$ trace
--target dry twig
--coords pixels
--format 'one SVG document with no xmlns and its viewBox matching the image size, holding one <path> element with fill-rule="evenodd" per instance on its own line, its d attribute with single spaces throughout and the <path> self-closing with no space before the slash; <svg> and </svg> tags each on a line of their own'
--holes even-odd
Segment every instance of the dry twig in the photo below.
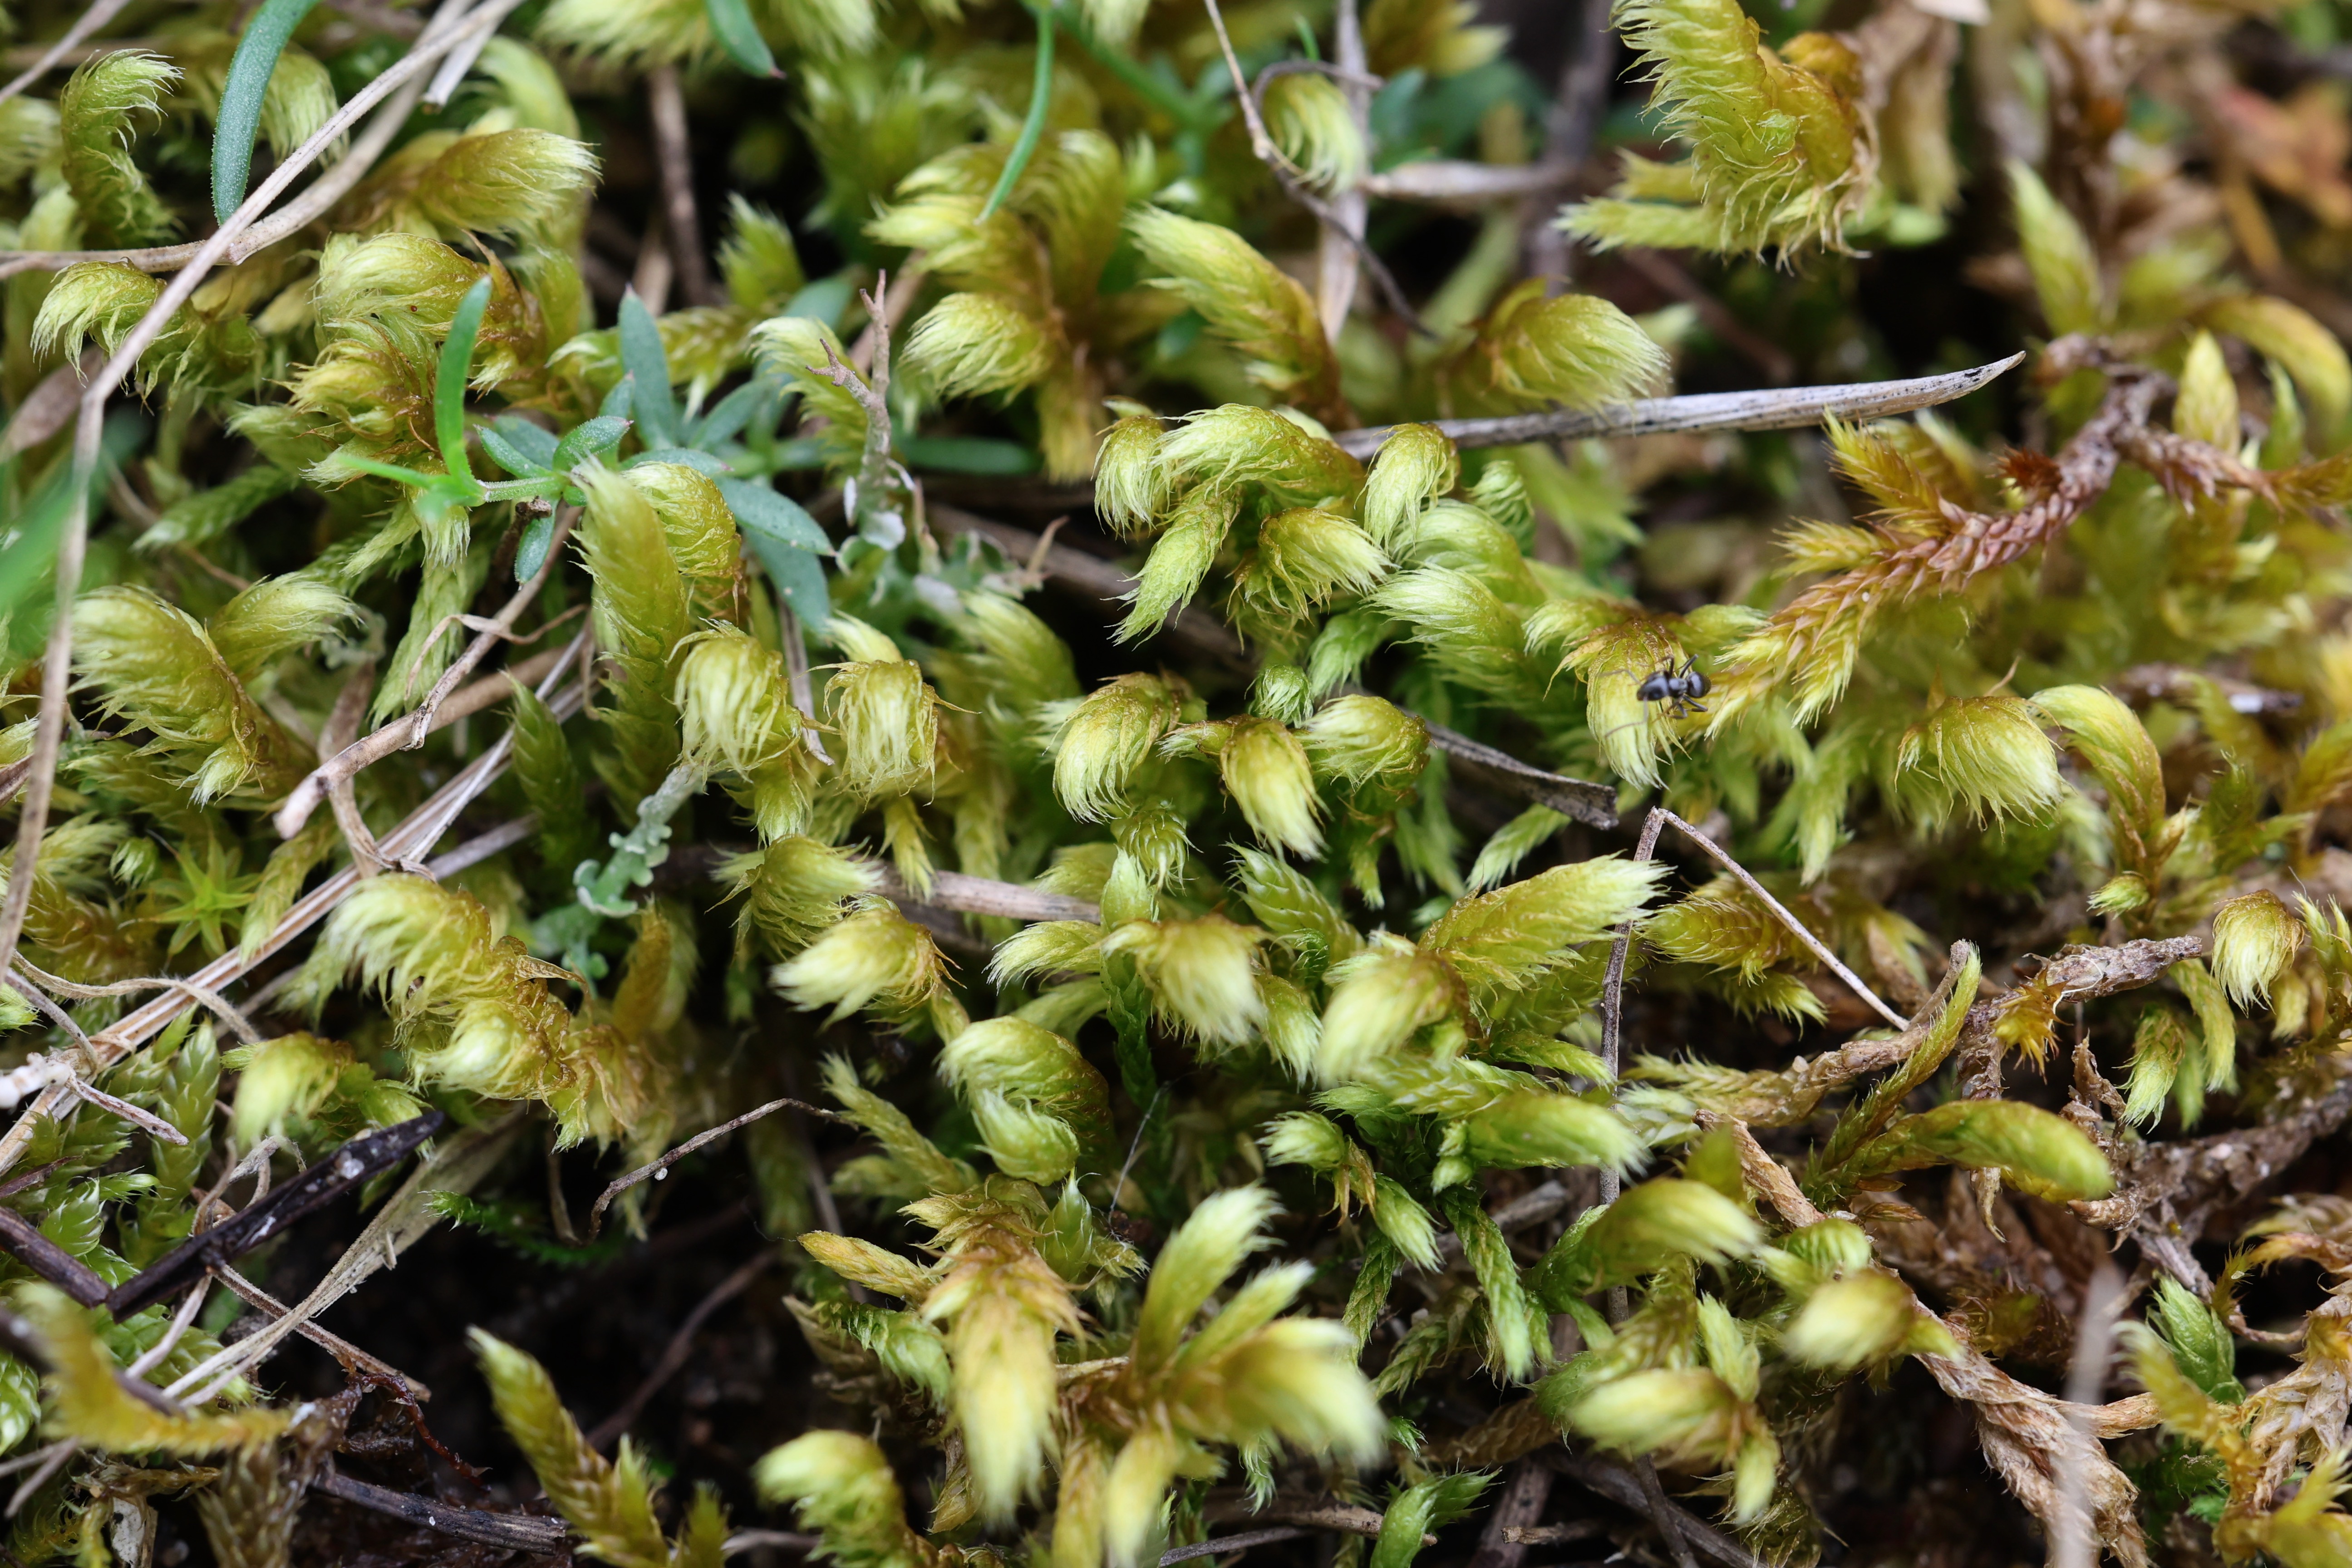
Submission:
<svg viewBox="0 0 2352 1568">
<path fill-rule="evenodd" d="M 43 662 L 41 700 L 31 768 L 20 813 L 16 854 L 0 911 L 0 968 L 13 957 L 28 908 L 39 845 L 46 830 L 53 781 L 63 738 L 71 671 L 72 613 L 80 585 L 105 405 L 218 260 L 237 258 L 231 247 L 246 237 L 294 180 L 356 122 L 398 93 L 343 161 L 307 192 L 303 202 L 324 195 L 316 212 L 323 212 L 373 164 L 404 121 L 415 99 L 414 79 L 441 55 L 472 37 L 488 35 L 522 0 L 491 0 L 466 20 L 444 24 L 462 0 L 447 0 L 446 9 L 408 54 L 361 89 L 267 178 L 213 235 L 199 244 L 138 325 L 126 334 L 81 396 L 69 472 L 69 504 L 55 562 L 55 611 Z"/>
<path fill-rule="evenodd" d="M 660 64 L 648 70 L 646 77 L 650 118 L 660 167 L 667 234 L 680 287 L 688 303 L 702 306 L 718 303 L 703 244 L 694 189 L 694 172 L 686 112 L 677 68 L 674 64 Z"/>
<path fill-rule="evenodd" d="M 295 788 L 272 819 L 281 837 L 289 838 L 301 830 L 321 798 L 370 765 L 398 751 L 415 749 L 442 726 L 441 710 L 457 693 L 456 689 L 537 598 L 560 563 L 562 550 L 579 517 L 579 508 L 566 507 L 559 512 L 545 560 L 531 579 L 516 592 L 438 680 L 417 709 L 380 727 L 362 740 L 346 742 Z M 576 655 L 591 634 L 583 629 L 551 661 L 551 668 Z M 365 688 L 366 682 L 356 673 L 351 686 Z M 504 692 L 493 687 L 493 699 Z"/>
<path fill-rule="evenodd" d="M 0 88 L 0 103 L 18 96 L 77 48 L 127 7 L 130 0 L 95 0 L 59 39 L 40 54 L 21 74 Z"/>
<path fill-rule="evenodd" d="M 583 1238 L 592 1244 L 600 1233 L 603 1217 L 610 1204 L 622 1194 L 649 1179 L 664 1179 L 668 1167 L 690 1152 L 741 1127 L 785 1108 L 838 1121 L 846 1121 L 841 1115 L 790 1097 L 774 1100 L 685 1141 L 656 1160 L 615 1179 L 604 1189 L 592 1207 Z"/>
</svg>

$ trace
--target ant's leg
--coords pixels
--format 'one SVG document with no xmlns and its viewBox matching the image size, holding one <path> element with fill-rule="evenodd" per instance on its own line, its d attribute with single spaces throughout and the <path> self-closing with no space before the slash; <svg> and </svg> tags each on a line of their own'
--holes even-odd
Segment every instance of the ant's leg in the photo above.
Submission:
<svg viewBox="0 0 2352 1568">
<path fill-rule="evenodd" d="M 1696 700 L 1689 700 L 1686 704 L 1687 710 L 1692 712 L 1706 713 L 1710 711 L 1705 704 Z"/>
</svg>

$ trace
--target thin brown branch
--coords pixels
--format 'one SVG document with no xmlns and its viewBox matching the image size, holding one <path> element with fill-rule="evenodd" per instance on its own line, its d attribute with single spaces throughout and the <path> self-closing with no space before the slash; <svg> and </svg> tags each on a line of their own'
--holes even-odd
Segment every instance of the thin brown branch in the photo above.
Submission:
<svg viewBox="0 0 2352 1568">
<path fill-rule="evenodd" d="M 489 34 L 482 33 L 457 43 L 446 54 L 429 79 L 421 101 L 427 110 L 436 111 L 446 106 L 488 45 Z"/>
<path fill-rule="evenodd" d="M 1504 1533 L 1506 1540 L 1523 1545 L 1557 1545 L 1604 1536 L 1608 1531 L 1601 1521 L 1588 1519 L 1558 1524 L 1528 1526 L 1507 1529 Z"/>
<path fill-rule="evenodd" d="M 929 273 L 919 251 L 909 256 L 898 278 L 898 293 L 888 298 L 879 314 L 870 314 L 867 323 L 849 347 L 847 356 L 848 363 L 862 374 L 870 374 L 876 363 L 877 347 L 887 348 L 890 334 L 895 333 L 910 310 Z M 887 273 L 881 281 L 887 282 Z"/>
<path fill-rule="evenodd" d="M 1645 1455 L 1633 1460 L 1632 1467 L 1644 1500 L 1645 1509 L 1680 1568 L 1697 1568 L 1696 1553 L 1682 1527 L 1684 1513 L 1665 1494 L 1652 1459 Z"/>
<path fill-rule="evenodd" d="M 1489 1216 L 1499 1231 L 1507 1236 L 1539 1224 L 1561 1212 L 1575 1201 L 1575 1195 L 1562 1182 L 1549 1180 L 1491 1212 Z M 1458 1233 L 1449 1232 L 1437 1239 L 1436 1249 L 1442 1265 L 1449 1264 L 1462 1255 L 1463 1242 Z"/>
<path fill-rule="evenodd" d="M 21 966 L 14 966 L 6 973 L 7 984 L 73 1038 L 80 1055 L 78 1062 L 61 1054 L 43 1060 L 37 1053 L 26 1063 L 26 1068 L 48 1073 L 52 1086 L 68 1089 L 70 1094 L 133 1124 L 163 1142 L 184 1146 L 188 1139 L 168 1121 L 91 1085 L 82 1075 L 99 1070 L 98 1054 L 77 1021 L 21 972 Z"/>
<path fill-rule="evenodd" d="M 1159 1557 L 1159 1568 L 1173 1568 L 1174 1564 L 1201 1558 L 1237 1553 L 1254 1547 L 1297 1539 L 1308 1533 L 1305 1529 L 1286 1526 L 1276 1527 L 1204 1541 L 1185 1546 L 1171 1548 Z"/>
<path fill-rule="evenodd" d="M 1632 1467 L 1592 1457 L 1571 1454 L 1563 1447 L 1540 1451 L 1542 1462 L 1584 1487 L 1636 1513 L 1652 1513 L 1653 1500 Z M 1763 1568 L 1757 1558 L 1732 1537 L 1688 1513 L 1661 1493 L 1659 1497 L 1673 1521 L 1672 1528 L 1685 1548 L 1701 1552 L 1724 1568 Z"/>
<path fill-rule="evenodd" d="M 1579 0 L 1568 19 L 1571 32 L 1553 100 L 1546 113 L 1543 153 L 1538 167 L 1551 172 L 1563 182 L 1573 182 L 1586 160 L 1608 102 L 1617 43 L 1611 23 L 1612 0 Z M 1569 271 L 1570 244 L 1567 234 L 1557 226 L 1548 195 L 1531 197 L 1521 212 L 1527 236 L 1524 246 L 1529 274 L 1554 281 L 1547 285 L 1556 292 Z"/>
<path fill-rule="evenodd" d="M 421 1382 L 314 1322 L 302 1321 L 296 1331 L 333 1356 L 347 1373 L 361 1370 L 402 1390 L 419 1402 L 431 1399 L 431 1390 Z M 273 1321 L 288 1316 L 291 1309 L 225 1263 L 214 1263 L 208 1271 L 235 1295 Z"/>
<path fill-rule="evenodd" d="M 2100 1553 L 2088 1507 L 2090 1484 L 2080 1459 L 2085 1450 L 2095 1450 L 2095 1439 L 2087 1422 L 2075 1413 L 2099 1403 L 2108 1373 L 2116 1330 L 2116 1314 L 2128 1302 L 2122 1278 L 2112 1263 L 2102 1258 L 2088 1280 L 2079 1318 L 2074 1357 L 2067 1380 L 2068 1419 L 2080 1441 L 2060 1448 L 2056 1455 L 2058 1513 L 2049 1542 L 2049 1568 L 2095 1568 Z"/>
<path fill-rule="evenodd" d="M 413 856 L 431 849 L 469 804 L 503 773 L 511 750 L 511 734 L 504 735 L 379 842 L 389 854 Z M 346 868 L 301 898 L 264 940 L 250 951 L 234 950 L 187 979 L 208 991 L 223 989 L 281 950 L 341 902 L 361 880 L 354 868 Z M 146 1004 L 91 1038 L 102 1066 L 114 1064 L 166 1026 L 185 1005 L 174 996 Z M 52 1084 L 0 1138 L 0 1173 L 18 1161 L 44 1118 L 55 1116 L 64 1108 L 68 1090 Z M 546 700 L 560 718 L 578 711 L 583 700 L 583 689 L 575 683 Z M 561 673 L 561 666 L 550 671 L 550 679 Z"/>
<path fill-rule="evenodd" d="M 1702 1109 L 1696 1119 L 1703 1129 L 1729 1128 L 1739 1158 L 1744 1180 L 1791 1226 L 1800 1227 L 1820 1223 L 1825 1216 L 1804 1194 L 1791 1173 L 1762 1148 L 1745 1121 Z"/>
<path fill-rule="evenodd" d="M 1075 921 L 1095 923 L 1101 920 L 1100 907 L 1093 902 L 1065 895 L 955 872 L 934 871 L 929 890 L 918 898 L 906 885 L 892 867 L 881 861 L 867 861 L 880 879 L 883 895 L 899 902 L 917 901 L 948 910 L 988 916 L 1001 916 L 1030 921 Z"/>
<path fill-rule="evenodd" d="M 1261 1508 L 1244 1494 L 1223 1492 L 1213 1494 L 1202 1512 L 1207 1522 L 1224 1523 L 1260 1520 L 1372 1538 L 1380 1534 L 1383 1515 L 1363 1505 L 1296 1492 L 1279 1493 Z M 1434 1537 L 1423 1534 L 1423 1545 L 1434 1544 Z"/>
<path fill-rule="evenodd" d="M 1313 193 L 1300 172 L 1274 142 L 1266 129 L 1259 103 L 1264 79 L 1254 85 L 1242 68 L 1216 0 L 1204 0 L 1248 132 L 1254 154 L 1272 172 L 1286 195 L 1318 219 L 1325 235 L 1341 237 L 1382 292 L 1391 310 L 1414 330 L 1427 335 L 1434 335 L 1412 305 L 1385 263 L 1362 239 L 1360 221 L 1352 229 L 1346 216 Z M 1320 308 L 1328 332 L 1334 332 L 1328 300 Z M 1352 68 L 1361 75 L 1361 63 Z"/>
<path fill-rule="evenodd" d="M 353 865 L 363 879 L 391 868 L 393 863 L 382 853 L 362 815 L 350 772 L 326 781 L 325 792 Z M 347 752 L 354 742 L 373 686 L 375 661 L 367 658 L 352 669 L 331 709 L 320 735 L 320 752 L 323 763 Z"/>
<path fill-rule="evenodd" d="M 1469 1568 L 1517 1568 L 1524 1560 L 1528 1544 L 1528 1533 L 1539 1521 L 1550 1494 L 1553 1473 L 1546 1467 L 1523 1459 L 1512 1468 L 1483 1530 L 1478 1548 L 1471 1558 Z"/>
<path fill-rule="evenodd" d="M 180 991 L 220 1016 L 245 1043 L 258 1044 L 263 1037 L 243 1012 L 212 989 L 181 977 L 142 977 L 95 986 L 80 984 L 45 973 L 20 955 L 16 967 L 57 994 L 82 1000 L 131 994 L 152 990 Z"/>
<path fill-rule="evenodd" d="M 677 68 L 670 63 L 653 67 L 646 75 L 649 113 L 661 174 L 668 237 L 679 286 L 688 304 L 709 305 L 719 303 L 703 243 L 694 187 L 694 172 L 687 117 Z"/>
<path fill-rule="evenodd" d="M 1370 200 L 1361 182 L 1336 195 L 1332 204 L 1334 222 L 1318 227 L 1318 308 L 1328 339 L 1336 346 L 1357 294 Z M 1358 0 L 1339 0 L 1334 21 L 1335 68 L 1328 72 L 1337 79 L 1359 142 L 1368 151 L 1372 145 L 1369 119 L 1372 96 L 1383 83 L 1370 74 Z M 1259 91 L 1271 78 L 1261 72 Z"/>
<path fill-rule="evenodd" d="M 1621 924 L 1614 937 L 1605 973 L 1602 997 L 1602 1060 L 1613 1079 L 1621 1075 L 1622 1046 L 1622 1002 L 1624 979 L 1636 918 L 1629 915 Z M 1654 858 L 1657 839 L 1665 821 L 1665 813 L 1654 809 L 1646 817 L 1633 857 L 1635 863 L 1647 863 Z M 1603 1189 L 1613 1186 L 1618 1178 L 1604 1172 Z M 1614 1192 L 1608 1192 L 1604 1200 L 1614 1197 Z"/>
<path fill-rule="evenodd" d="M 589 1446 L 601 1451 L 628 1430 L 660 1388 L 683 1367 L 691 1353 L 694 1340 L 710 1317 L 751 1285 L 756 1278 L 777 1262 L 775 1253 L 764 1249 L 731 1273 L 699 1301 L 678 1328 L 650 1371 L 622 1405 L 586 1436 Z"/>
<path fill-rule="evenodd" d="M 103 363 L 102 351 L 94 345 L 85 348 L 77 362 L 58 366 L 41 380 L 21 402 L 0 435 L 0 462 L 47 440 L 63 428 L 73 415 L 83 384 Z"/>
<path fill-rule="evenodd" d="M 143 1380 L 145 1374 L 163 1363 L 194 1323 L 210 1296 L 211 1280 L 205 1279 L 189 1291 L 173 1315 L 163 1336 L 123 1369 L 127 1375 Z"/>
<path fill-rule="evenodd" d="M 946 532 L 972 534 L 995 541 L 1009 555 L 1041 566 L 1048 577 L 1100 601 L 1105 614 L 1114 619 L 1125 616 L 1137 580 L 1116 563 L 1064 545 L 1047 543 L 1036 533 L 988 520 L 952 506 L 934 502 L 929 508 L 928 520 Z M 1160 635 L 1199 652 L 1239 674 L 1254 668 L 1255 660 L 1225 624 L 1190 603 L 1177 610 L 1163 626 Z"/>
<path fill-rule="evenodd" d="M 92 1269 L 41 1232 L 36 1225 L 12 1209 L 0 1206 L 0 1245 L 43 1279 L 56 1286 L 82 1307 L 94 1307 L 103 1302 L 112 1288 Z"/>
<path fill-rule="evenodd" d="M 739 1531 L 729 1536 L 723 1545 L 724 1553 L 730 1556 L 756 1549 L 767 1549 L 798 1552 L 804 1555 L 814 1552 L 821 1542 L 821 1537 L 806 1533 L 761 1529 Z"/>
<path fill-rule="evenodd" d="M 1601 784 L 1554 773 L 1533 766 L 1499 750 L 1424 720 L 1431 746 L 1469 765 L 1511 793 L 1591 826 L 1612 829 L 1620 826 L 1614 790 Z"/>
<path fill-rule="evenodd" d="M 311 1489 L 329 1497 L 467 1541 L 538 1556 L 562 1552 L 569 1536 L 562 1520 L 522 1514 L 493 1512 L 452 1505 L 436 1499 L 397 1491 L 340 1474 L 330 1463 L 311 1483 Z"/>
<path fill-rule="evenodd" d="M 426 873 L 436 879 L 444 879 L 527 840 L 536 831 L 540 822 L 536 814 L 527 814 L 469 839 L 426 863 Z"/>
<path fill-rule="evenodd" d="M 847 1120 L 835 1113 L 791 1097 L 776 1099 L 685 1141 L 653 1162 L 618 1177 L 604 1189 L 591 1209 L 584 1240 L 593 1243 L 600 1233 L 604 1215 L 614 1198 L 649 1179 L 662 1179 L 668 1167 L 692 1152 L 753 1121 L 787 1108 L 839 1122 Z"/>
<path fill-rule="evenodd" d="M 2250 717 L 2279 717 L 2301 712 L 2305 700 L 2302 693 L 2273 689 L 2175 664 L 2149 663 L 2131 667 L 2105 683 L 2113 693 L 2139 708 L 2159 700 L 2185 706 L 2196 703 L 2204 686 L 2218 690 L 2231 711 Z"/>
<path fill-rule="evenodd" d="M 783 647 L 790 696 L 801 721 L 801 737 L 817 762 L 830 766 L 832 760 L 814 724 L 814 698 L 804 630 L 793 608 L 778 595 L 777 599 L 780 635 Z"/>
<path fill-rule="evenodd" d="M 1664 819 L 1724 867 L 1826 966 L 1861 999 L 1897 1029 L 1905 1028 L 1910 1021 L 1884 1001 L 1818 937 L 1771 895 L 1737 859 L 1704 833 L 1672 812 L 1659 806 L 1652 815 Z"/>
<path fill-rule="evenodd" d="M 441 1142 L 430 1159 L 419 1161 L 398 1190 L 379 1207 L 368 1225 L 304 1299 L 259 1331 L 222 1350 L 184 1374 L 168 1391 L 178 1396 L 206 1378 L 212 1380 L 186 1398 L 191 1405 L 202 1405 L 272 1354 L 278 1343 L 310 1322 L 382 1268 L 396 1265 L 399 1255 L 429 1232 L 441 1219 L 426 1201 L 431 1193 L 467 1193 L 502 1160 L 510 1139 L 522 1127 L 525 1111 L 520 1108 L 499 1121 L 463 1130 Z M 395 1374 L 394 1384 L 415 1398 L 416 1389 Z"/>
</svg>

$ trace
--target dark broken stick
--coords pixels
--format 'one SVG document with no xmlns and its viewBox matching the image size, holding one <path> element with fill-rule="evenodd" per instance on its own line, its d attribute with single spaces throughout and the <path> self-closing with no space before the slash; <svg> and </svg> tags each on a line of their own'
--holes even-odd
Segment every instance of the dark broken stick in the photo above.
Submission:
<svg viewBox="0 0 2352 1568">
<path fill-rule="evenodd" d="M 288 1226 L 321 1208 L 360 1183 L 398 1163 L 442 1128 L 447 1119 L 437 1110 L 355 1139 L 222 1224 L 190 1239 L 110 1293 L 103 1301 L 117 1321 L 194 1282 L 215 1265 L 232 1262 Z"/>
<path fill-rule="evenodd" d="M 498 1513 L 450 1505 L 431 1498 L 397 1491 L 342 1475 L 330 1465 L 310 1485 L 325 1495 L 465 1540 L 540 1556 L 562 1552 L 569 1532 L 561 1520 L 521 1514 Z"/>
</svg>

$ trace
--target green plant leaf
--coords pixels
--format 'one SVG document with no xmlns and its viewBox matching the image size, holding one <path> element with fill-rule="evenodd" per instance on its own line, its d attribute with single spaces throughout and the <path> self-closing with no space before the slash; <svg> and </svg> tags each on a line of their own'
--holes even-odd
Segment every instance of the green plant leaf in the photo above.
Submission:
<svg viewBox="0 0 2352 1568">
<path fill-rule="evenodd" d="M 713 33 L 730 58 L 747 72 L 759 77 L 777 78 L 782 76 L 769 47 L 757 27 L 745 0 L 705 0 L 706 14 Z"/>
<path fill-rule="evenodd" d="M 495 420 L 491 427 L 513 448 L 522 454 L 536 470 L 554 469 L 559 440 L 554 434 L 529 419 L 515 414 L 505 414 Z"/>
<path fill-rule="evenodd" d="M 548 463 L 535 458 L 516 445 L 506 432 L 517 426 L 538 430 L 537 426 L 509 417 L 495 426 L 483 427 L 478 434 L 485 452 L 507 472 L 519 478 L 536 478 L 553 471 Z M 542 430 L 538 433 L 545 437 L 548 433 Z"/>
<path fill-rule="evenodd" d="M 1004 477 L 1023 476 L 1035 472 L 1040 465 L 1035 452 L 1011 442 L 983 437 L 907 436 L 898 439 L 898 447 L 910 468 L 943 472 Z"/>
<path fill-rule="evenodd" d="M 814 320 L 836 328 L 854 294 L 852 281 L 845 276 L 833 276 L 811 281 L 792 297 L 780 315 Z"/>
<path fill-rule="evenodd" d="M 212 159 L 213 195 L 215 221 L 225 224 L 245 199 L 254 149 L 269 81 L 292 35 L 318 0 L 264 0 L 249 20 L 236 47 L 223 87 L 215 126 Z"/>
<path fill-rule="evenodd" d="M 491 279 L 487 275 L 476 281 L 460 300 L 440 353 L 435 385 L 436 434 L 449 478 L 477 490 L 466 451 L 465 395 L 472 357 L 491 291 Z"/>
<path fill-rule="evenodd" d="M 567 473 L 587 458 L 611 449 L 625 437 L 630 426 L 628 419 L 607 416 L 600 416 L 572 428 L 553 447 L 548 466 L 556 471 Z"/>
<path fill-rule="evenodd" d="M 1043 137 L 1052 100 L 1055 25 L 1052 10 L 1035 10 L 1037 35 L 1033 64 L 1033 87 L 1024 123 L 996 182 L 981 212 L 979 221 L 984 225 L 1012 195 Z"/>
<path fill-rule="evenodd" d="M 813 632 L 824 628 L 830 621 L 830 600 L 823 567 L 816 556 L 805 549 L 755 531 L 746 533 L 746 542 L 773 584 L 806 628 Z"/>
<path fill-rule="evenodd" d="M 628 382 L 634 384 L 629 402 L 642 437 L 649 448 L 677 445 L 677 416 L 667 357 L 656 321 L 633 289 L 623 298 L 618 315 L 618 339 Z M 618 412 L 607 406 L 606 413 Z"/>
<path fill-rule="evenodd" d="M 767 407 L 772 426 L 779 392 L 772 383 L 754 379 L 733 390 L 710 409 L 695 426 L 688 438 L 693 446 L 708 450 L 735 437 Z"/>
<path fill-rule="evenodd" d="M 554 520 L 551 513 L 535 517 L 526 527 L 516 550 L 513 566 L 517 585 L 526 584 L 535 577 L 544 564 L 553 534 Z"/>
<path fill-rule="evenodd" d="M 392 480 L 421 489 L 432 489 L 445 477 L 347 454 L 339 454 L 335 459 L 338 464 L 362 473 Z"/>
</svg>

